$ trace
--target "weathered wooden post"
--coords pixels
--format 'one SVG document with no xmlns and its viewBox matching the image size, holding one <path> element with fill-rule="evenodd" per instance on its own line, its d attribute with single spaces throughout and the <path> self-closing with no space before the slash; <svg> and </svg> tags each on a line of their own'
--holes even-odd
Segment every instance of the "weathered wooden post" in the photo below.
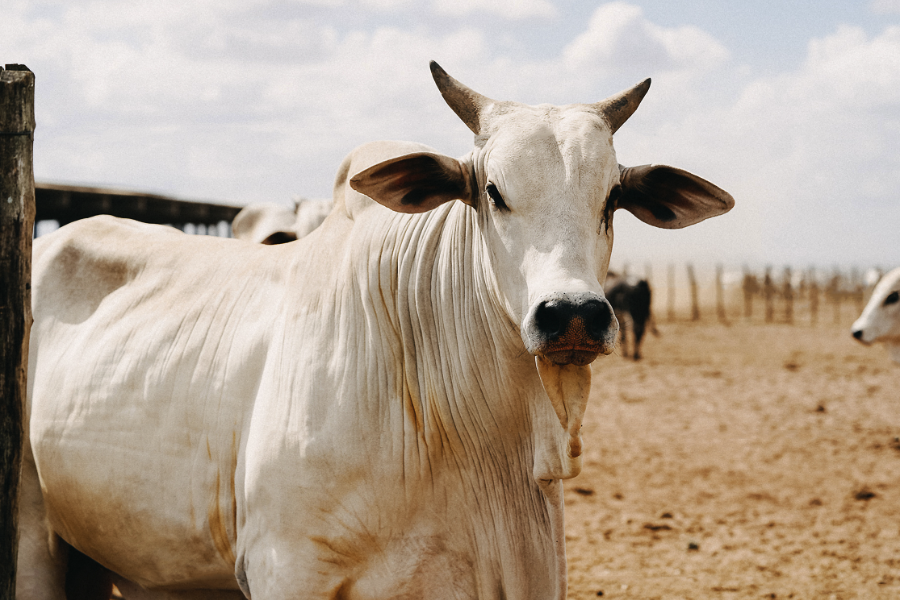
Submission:
<svg viewBox="0 0 900 600">
<path fill-rule="evenodd" d="M 31 296 L 30 292 L 31 254 L 35 207 L 32 157 L 34 121 L 34 75 L 24 65 L 8 65 L 0 71 L 0 600 L 13 600 L 15 596 L 18 532 L 17 512 L 19 480 L 24 428 L 23 419 L 26 385 L 28 340 L 31 324 Z"/>
<path fill-rule="evenodd" d="M 841 305 L 843 289 L 843 280 L 839 270 L 835 268 L 834 274 L 830 280 L 826 291 L 826 295 L 832 304 L 833 310 L 833 322 L 836 326 L 840 323 L 841 313 Z"/>
<path fill-rule="evenodd" d="M 788 266 L 783 270 L 782 296 L 784 300 L 785 314 L 785 322 L 788 324 L 793 324 L 794 320 L 793 316 L 794 314 L 794 295 L 792 281 L 793 276 L 791 268 Z"/>
<path fill-rule="evenodd" d="M 817 324 L 819 301 L 819 293 L 820 293 L 818 281 L 814 268 L 811 268 L 809 272 L 809 280 L 808 289 L 809 299 L 810 321 L 813 326 Z"/>
<path fill-rule="evenodd" d="M 743 273 L 742 287 L 744 299 L 744 316 L 747 321 L 752 320 L 753 304 L 753 298 L 759 291 L 759 285 L 756 276 L 752 274 L 747 266 L 744 266 Z"/>
<path fill-rule="evenodd" d="M 774 322 L 774 303 L 775 287 L 771 273 L 771 266 L 766 266 L 763 282 L 763 293 L 765 305 L 765 322 L 770 323 Z"/>
<path fill-rule="evenodd" d="M 675 318 L 675 265 L 671 263 L 668 265 L 667 288 L 667 318 L 669 322 L 673 322 Z"/>
<path fill-rule="evenodd" d="M 691 300 L 691 321 L 700 321 L 700 314 L 698 292 L 698 287 L 693 266 L 690 262 L 687 266 L 687 274 L 689 283 Z"/>
<path fill-rule="evenodd" d="M 723 266 L 719 263 L 716 267 L 716 303 L 717 317 L 720 323 L 728 324 L 724 295 Z"/>
</svg>

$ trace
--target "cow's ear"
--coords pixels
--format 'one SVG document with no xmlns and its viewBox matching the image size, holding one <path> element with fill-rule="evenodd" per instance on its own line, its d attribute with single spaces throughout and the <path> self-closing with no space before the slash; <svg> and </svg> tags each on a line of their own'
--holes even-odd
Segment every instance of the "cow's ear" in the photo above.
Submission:
<svg viewBox="0 0 900 600">
<path fill-rule="evenodd" d="M 466 164 L 454 158 L 431 152 L 417 152 L 389 159 L 366 169 L 351 177 L 350 186 L 358 192 L 393 210 L 403 213 L 418 213 L 430 210 L 446 202 L 458 199 L 471 205 L 470 171 Z"/>
<path fill-rule="evenodd" d="M 643 165 L 635 167 L 620 167 L 621 193 L 617 201 L 617 207 L 627 210 L 643 221 L 660 228 L 673 229 L 682 228 L 725 213 L 733 207 L 734 200 L 731 195 L 713 184 L 686 171 L 665 165 Z"/>
</svg>

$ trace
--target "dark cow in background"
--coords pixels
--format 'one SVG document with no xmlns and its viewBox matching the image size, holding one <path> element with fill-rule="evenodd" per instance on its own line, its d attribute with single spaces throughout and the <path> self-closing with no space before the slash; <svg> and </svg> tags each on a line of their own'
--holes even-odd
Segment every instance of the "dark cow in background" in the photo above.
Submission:
<svg viewBox="0 0 900 600">
<path fill-rule="evenodd" d="M 651 304 L 651 289 L 647 280 L 623 276 L 610 272 L 606 280 L 606 296 L 613 308 L 620 325 L 620 345 L 623 355 L 637 360 L 641 359 L 640 348 L 643 337 L 648 325 L 653 332 L 657 333 L 652 323 Z M 632 352 L 628 353 L 628 330 L 631 330 L 632 342 L 631 346 Z"/>
</svg>

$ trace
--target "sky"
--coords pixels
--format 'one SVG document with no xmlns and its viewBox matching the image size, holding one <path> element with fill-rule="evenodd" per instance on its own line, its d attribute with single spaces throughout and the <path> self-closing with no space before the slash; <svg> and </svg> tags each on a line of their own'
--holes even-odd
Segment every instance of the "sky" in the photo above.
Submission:
<svg viewBox="0 0 900 600">
<path fill-rule="evenodd" d="M 472 149 L 472 134 L 443 102 L 427 67 L 433 58 L 454 77 L 490 98 L 532 103 L 596 102 L 651 76 L 653 84 L 640 109 L 614 136 L 618 161 L 625 165 L 664 163 L 687 169 L 729 191 L 737 202 L 731 213 L 680 231 L 656 230 L 619 210 L 612 264 L 694 260 L 697 264 L 895 267 L 900 259 L 900 0 L 759 0 L 752 2 L 645 0 L 590 2 L 575 0 L 159 0 L 155 2 L 4 0 L 0 29 L 0 63 L 25 63 L 36 75 L 35 174 L 37 181 L 114 187 L 237 205 L 258 201 L 290 202 L 294 197 L 328 198 L 340 160 L 358 144 L 381 139 L 418 140 L 454 157 Z"/>
</svg>

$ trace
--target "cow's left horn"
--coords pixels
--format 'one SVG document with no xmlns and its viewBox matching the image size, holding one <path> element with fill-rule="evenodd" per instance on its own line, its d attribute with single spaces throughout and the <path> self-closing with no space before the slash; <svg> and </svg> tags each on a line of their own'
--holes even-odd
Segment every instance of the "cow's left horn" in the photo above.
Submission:
<svg viewBox="0 0 900 600">
<path fill-rule="evenodd" d="M 472 132 L 478 135 L 484 130 L 485 123 L 483 118 L 489 107 L 497 102 L 472 90 L 450 76 L 434 61 L 430 61 L 430 68 L 435 82 L 444 99 L 450 107 L 456 113 Z"/>
<path fill-rule="evenodd" d="M 594 110 L 606 118 L 611 128 L 612 133 L 615 133 L 636 110 L 649 89 L 651 82 L 649 78 L 629 89 L 593 105 Z"/>
</svg>

